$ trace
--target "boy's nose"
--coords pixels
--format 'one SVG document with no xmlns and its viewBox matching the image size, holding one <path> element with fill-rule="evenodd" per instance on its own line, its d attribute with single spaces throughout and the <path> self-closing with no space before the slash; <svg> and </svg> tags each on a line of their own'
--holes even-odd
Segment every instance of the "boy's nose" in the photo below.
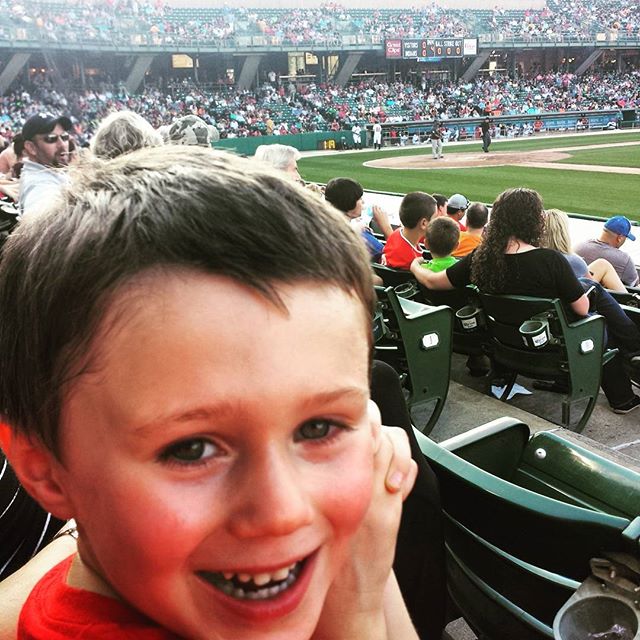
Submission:
<svg viewBox="0 0 640 640">
<path fill-rule="evenodd" d="M 268 456 L 251 466 L 251 472 L 236 493 L 236 506 L 230 520 L 230 527 L 235 536 L 242 538 L 270 537 L 287 535 L 311 523 L 313 516 L 313 505 L 306 484 L 297 471 L 295 466 L 285 452 L 271 452 Z"/>
</svg>

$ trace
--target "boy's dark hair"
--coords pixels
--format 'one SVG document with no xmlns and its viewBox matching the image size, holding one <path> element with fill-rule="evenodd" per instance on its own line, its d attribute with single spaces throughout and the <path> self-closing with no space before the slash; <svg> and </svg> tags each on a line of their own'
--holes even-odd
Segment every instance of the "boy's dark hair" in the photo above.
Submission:
<svg viewBox="0 0 640 640">
<path fill-rule="evenodd" d="M 364 192 L 362 186 L 356 181 L 349 178 L 334 178 L 328 182 L 325 188 L 325 199 L 336 208 L 344 213 L 354 209 L 358 201 L 362 197 Z"/>
<path fill-rule="evenodd" d="M 446 204 L 448 200 L 447 196 L 437 193 L 432 194 L 432 196 L 435 200 L 437 205 L 437 207 L 441 207 L 445 205 Z"/>
<path fill-rule="evenodd" d="M 425 238 L 430 251 L 434 257 L 445 257 L 450 255 L 456 247 L 459 241 L 460 231 L 458 224 L 452 219 L 444 217 L 439 217 L 432 220 L 427 227 L 425 234 Z"/>
<path fill-rule="evenodd" d="M 436 210 L 436 200 L 431 196 L 423 192 L 418 191 L 412 192 L 405 195 L 400 205 L 399 212 L 399 217 L 403 226 L 409 229 L 414 229 L 419 223 L 422 218 L 426 218 L 429 222 Z"/>
<path fill-rule="evenodd" d="M 46 212 L 23 222 L 5 245 L 0 270 L 0 418 L 16 430 L 39 439 L 58 456 L 59 424 L 63 399 L 75 379 L 94 364 L 96 335 L 103 330 L 104 317 L 117 295 L 143 273 L 161 274 L 169 268 L 188 269 L 225 276 L 260 293 L 277 305 L 286 309 L 275 288 L 280 284 L 306 282 L 339 287 L 361 301 L 365 316 L 372 311 L 374 294 L 365 246 L 337 212 L 300 186 L 246 160 L 200 147 L 167 146 L 139 150 L 107 161 L 92 160 L 77 168 L 61 198 Z"/>
<path fill-rule="evenodd" d="M 487 224 L 489 212 L 487 206 L 479 202 L 475 202 L 470 204 L 466 211 L 466 224 L 467 228 L 480 229 Z"/>
</svg>

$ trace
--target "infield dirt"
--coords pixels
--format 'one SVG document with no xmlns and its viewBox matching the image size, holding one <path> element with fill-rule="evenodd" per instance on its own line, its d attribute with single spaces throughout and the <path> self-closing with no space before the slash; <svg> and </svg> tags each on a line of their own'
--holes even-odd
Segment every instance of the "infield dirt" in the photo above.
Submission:
<svg viewBox="0 0 640 640">
<path fill-rule="evenodd" d="M 586 146 L 557 148 L 532 151 L 504 152 L 492 152 L 486 153 L 480 152 L 446 153 L 442 159 L 433 159 L 430 154 L 408 156 L 388 157 L 365 162 L 364 166 L 374 168 L 414 170 L 476 168 L 499 166 L 511 166 L 515 165 L 562 170 L 592 171 L 597 172 L 629 174 L 640 174 L 640 168 L 620 167 L 601 165 L 571 164 L 558 162 L 572 157 L 570 151 L 587 149 L 610 148 L 610 144 L 598 144 Z M 621 143 L 615 146 L 630 146 L 640 144 L 639 142 Z"/>
</svg>

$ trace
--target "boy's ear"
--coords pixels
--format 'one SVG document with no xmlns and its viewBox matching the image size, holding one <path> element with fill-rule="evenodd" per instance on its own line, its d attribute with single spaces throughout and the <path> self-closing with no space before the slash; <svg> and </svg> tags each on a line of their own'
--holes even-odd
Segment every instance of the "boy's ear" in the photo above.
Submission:
<svg viewBox="0 0 640 640">
<path fill-rule="evenodd" d="M 62 485 L 59 480 L 60 474 L 63 470 L 62 464 L 51 451 L 35 438 L 29 438 L 27 435 L 12 433 L 7 457 L 15 473 L 25 490 L 46 510 L 60 519 L 68 519 L 73 517 L 73 510 Z"/>
</svg>

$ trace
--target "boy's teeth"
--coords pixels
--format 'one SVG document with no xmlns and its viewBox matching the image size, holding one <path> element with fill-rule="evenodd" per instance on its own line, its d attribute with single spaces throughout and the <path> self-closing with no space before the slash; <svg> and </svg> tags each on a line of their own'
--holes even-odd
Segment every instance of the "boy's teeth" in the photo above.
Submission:
<svg viewBox="0 0 640 640">
<path fill-rule="evenodd" d="M 272 577 L 272 575 L 267 573 L 263 573 L 253 576 L 253 582 L 258 586 L 264 586 L 272 580 L 280 580 L 285 578 L 288 574 L 288 568 L 285 574 L 282 578 L 277 578 L 275 573 Z"/>
<path fill-rule="evenodd" d="M 288 567 L 284 567 L 272 573 L 262 573 L 256 574 L 225 572 L 221 575 L 227 580 L 231 580 L 235 577 L 239 583 L 247 583 L 252 582 L 257 586 L 263 586 L 272 581 L 279 582 L 284 580 L 288 577 L 290 572 L 295 568 L 296 563 L 294 563 Z"/>
<path fill-rule="evenodd" d="M 301 563 L 294 563 L 291 565 L 277 570 L 271 573 L 263 573 L 255 574 L 226 572 L 215 574 L 204 574 L 205 578 L 228 595 L 241 599 L 259 600 L 274 597 L 291 586 L 296 580 L 300 571 Z"/>
<path fill-rule="evenodd" d="M 286 567 L 279 570 L 272 574 L 271 579 L 275 581 L 278 581 L 283 580 L 288 576 L 289 572 L 295 565 L 294 565 L 290 567 Z M 258 585 L 257 581 L 256 582 Z"/>
</svg>

